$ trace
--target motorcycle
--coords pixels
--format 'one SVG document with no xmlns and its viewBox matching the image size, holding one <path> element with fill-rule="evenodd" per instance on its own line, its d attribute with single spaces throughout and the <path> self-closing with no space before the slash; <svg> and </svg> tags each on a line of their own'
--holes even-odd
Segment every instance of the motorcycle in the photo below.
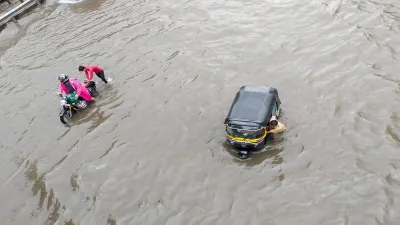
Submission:
<svg viewBox="0 0 400 225">
<path fill-rule="evenodd" d="M 80 111 L 84 109 L 88 106 L 88 102 L 80 97 L 76 98 L 75 93 L 71 93 L 64 96 L 60 95 L 61 99 L 60 103 L 61 107 L 60 114 L 59 112 L 60 121 L 64 124 L 68 123 L 68 121 L 78 112 L 76 111 Z M 96 85 L 94 81 L 90 81 L 88 86 L 87 88 L 91 96 L 93 97 L 97 94 Z"/>
</svg>

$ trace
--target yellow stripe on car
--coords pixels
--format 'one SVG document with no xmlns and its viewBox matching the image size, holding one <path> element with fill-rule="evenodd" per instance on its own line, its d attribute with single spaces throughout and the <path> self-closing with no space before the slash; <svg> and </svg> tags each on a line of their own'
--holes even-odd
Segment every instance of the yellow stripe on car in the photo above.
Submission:
<svg viewBox="0 0 400 225">
<path fill-rule="evenodd" d="M 232 135 L 227 134 L 227 135 L 231 140 L 236 141 L 246 142 L 255 143 L 260 141 L 266 137 L 267 133 L 266 129 L 264 127 L 264 133 L 262 137 L 254 139 L 245 138 L 235 137 L 230 136 Z"/>
</svg>

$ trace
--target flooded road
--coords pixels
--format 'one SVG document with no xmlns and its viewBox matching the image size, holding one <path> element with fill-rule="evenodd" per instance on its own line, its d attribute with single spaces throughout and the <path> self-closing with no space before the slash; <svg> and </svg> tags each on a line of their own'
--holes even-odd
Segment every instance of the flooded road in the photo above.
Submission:
<svg viewBox="0 0 400 225">
<path fill-rule="evenodd" d="M 3 201 L 0 207 L 1 225 L 45 224 L 92 225 L 104 224 L 231 225 L 345 225 L 375 224 L 396 225 L 400 223 L 400 74 L 400 2 L 392 0 L 372 1 L 283 1 L 222 1 L 86 0 L 81 2 L 53 0 L 20 20 L 21 30 L 11 23 L 0 34 L 0 152 L 0 197 Z M 278 89 L 282 103 L 282 121 L 288 129 L 272 141 L 264 151 L 240 161 L 225 142 L 223 122 L 237 89 L 246 84 L 268 85 Z M 114 80 L 109 84 L 104 84 L 95 76 L 100 94 L 96 103 L 75 117 L 70 126 L 61 125 L 58 116 L 60 99 L 56 95 L 57 75 L 64 73 L 83 79 L 77 68 L 82 64 L 96 64 L 104 68 L 106 76 Z"/>
</svg>

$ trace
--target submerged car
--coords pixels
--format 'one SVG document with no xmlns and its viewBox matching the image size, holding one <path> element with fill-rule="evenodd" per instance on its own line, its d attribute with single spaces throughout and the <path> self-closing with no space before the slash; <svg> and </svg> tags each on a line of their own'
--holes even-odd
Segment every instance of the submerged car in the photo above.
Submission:
<svg viewBox="0 0 400 225">
<path fill-rule="evenodd" d="M 272 87 L 256 86 L 249 85 L 241 87 L 239 91 L 238 91 L 227 116 L 224 123 L 226 127 L 226 135 L 227 142 L 236 147 L 248 149 L 255 149 L 266 144 L 267 136 L 270 125 L 270 120 L 274 115 L 278 119 L 281 111 L 280 107 L 281 103 L 277 89 Z M 243 154 L 247 154 L 246 150 Z"/>
</svg>

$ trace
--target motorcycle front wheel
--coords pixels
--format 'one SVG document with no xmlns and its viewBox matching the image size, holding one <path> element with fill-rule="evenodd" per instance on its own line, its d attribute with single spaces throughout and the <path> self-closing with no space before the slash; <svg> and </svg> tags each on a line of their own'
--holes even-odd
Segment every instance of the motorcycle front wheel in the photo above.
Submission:
<svg viewBox="0 0 400 225">
<path fill-rule="evenodd" d="M 60 120 L 63 124 L 67 124 L 70 120 L 72 116 L 72 112 L 70 111 L 63 111 L 65 112 L 61 115 L 60 116 Z"/>
</svg>

